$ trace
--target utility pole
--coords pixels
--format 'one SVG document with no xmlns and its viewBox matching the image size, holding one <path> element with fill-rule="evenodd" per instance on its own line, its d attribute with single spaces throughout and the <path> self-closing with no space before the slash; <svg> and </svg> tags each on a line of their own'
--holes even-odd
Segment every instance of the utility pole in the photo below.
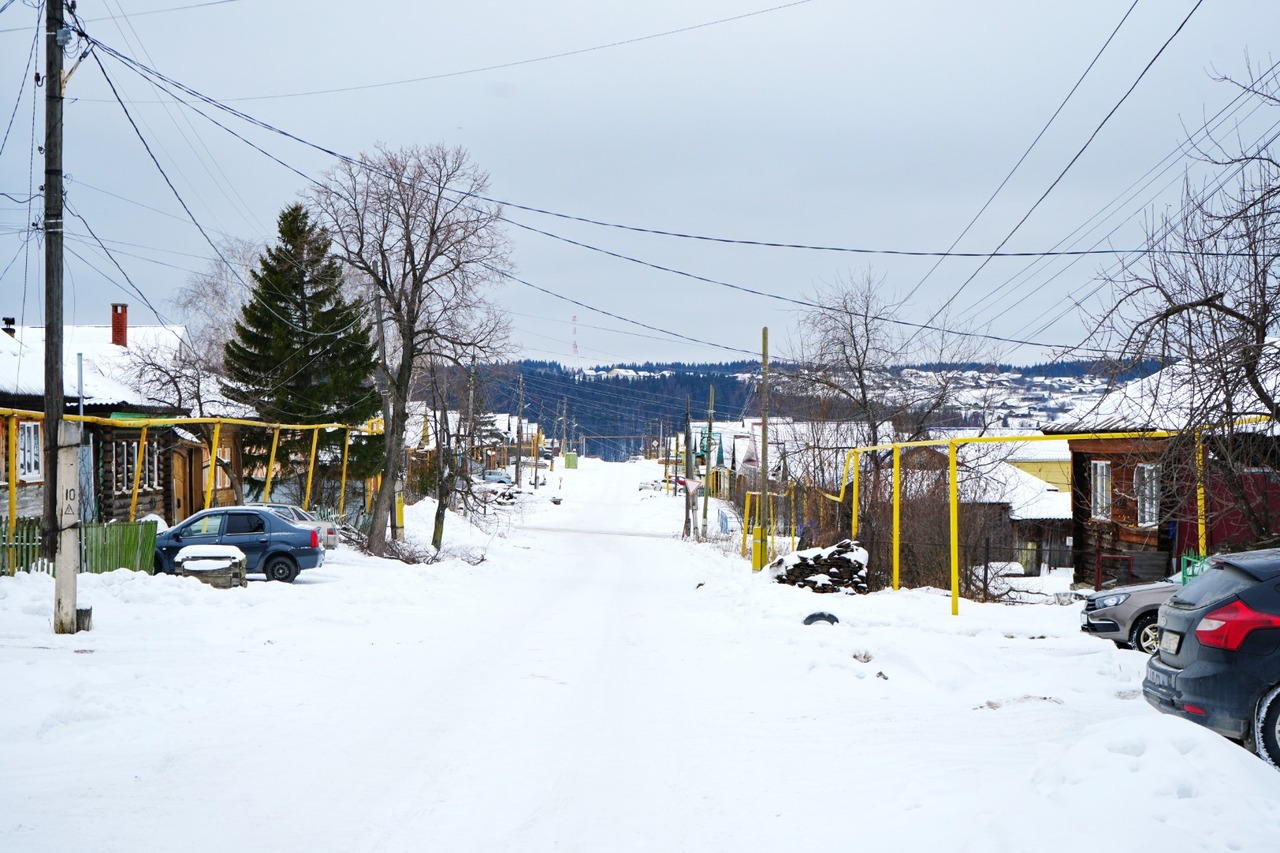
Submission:
<svg viewBox="0 0 1280 853">
<path fill-rule="evenodd" d="M 669 475 L 668 470 L 666 443 L 665 421 L 659 421 L 659 451 L 662 460 L 664 475 L 663 484 L 664 494 L 668 488 L 668 479 Z"/>
<path fill-rule="evenodd" d="M 519 378 L 519 387 L 517 413 L 517 448 L 515 474 L 515 484 L 520 487 L 521 483 L 523 449 L 523 407 L 524 388 L 523 373 Z"/>
<path fill-rule="evenodd" d="M 64 394 L 63 223 L 63 51 L 72 37 L 65 24 L 62 0 L 51 0 L 46 5 L 46 70 L 44 84 L 46 89 L 44 202 L 45 275 L 44 484 L 42 555 L 55 566 L 55 597 L 54 628 L 56 633 L 75 633 L 77 629 L 77 577 L 79 566 L 78 529 L 79 514 L 78 451 L 80 424 L 63 424 Z"/>
<path fill-rule="evenodd" d="M 539 473 L 541 465 L 541 446 L 544 434 L 543 426 L 545 421 L 543 404 L 539 402 L 539 414 L 538 427 L 533 449 L 533 460 L 532 464 L 533 468 L 534 489 L 537 490 L 539 483 Z"/>
<path fill-rule="evenodd" d="M 768 328 L 764 326 L 762 333 L 761 426 L 760 466 L 761 470 L 761 502 L 758 516 L 763 519 L 763 533 L 760 533 L 761 527 L 757 525 L 757 548 L 753 553 L 753 570 L 758 571 L 762 569 L 769 559 L 768 544 L 770 540 L 772 517 L 769 487 L 768 436 Z"/>
<path fill-rule="evenodd" d="M 714 385 L 710 385 L 709 394 L 707 436 L 705 450 L 705 473 L 703 489 L 704 493 L 702 512 L 701 537 L 705 541 L 707 537 L 707 530 L 709 503 L 710 481 L 710 475 L 712 471 L 712 445 L 714 413 Z"/>
<path fill-rule="evenodd" d="M 691 481 L 694 476 L 692 461 L 691 436 L 691 400 L 690 395 L 686 395 L 685 439 L 684 460 L 685 497 L 683 537 L 688 538 L 693 533 L 693 515 L 694 501 L 691 489 Z"/>
<path fill-rule="evenodd" d="M 563 412 L 561 420 L 561 429 L 560 452 L 563 461 L 567 446 L 568 426 L 567 401 L 567 397 L 562 397 Z"/>
<path fill-rule="evenodd" d="M 475 428 L 474 407 L 475 373 L 475 357 L 472 355 L 468 376 L 468 403 L 466 449 L 467 464 L 466 472 L 469 476 L 473 453 L 475 452 L 475 443 L 474 436 Z"/>
</svg>

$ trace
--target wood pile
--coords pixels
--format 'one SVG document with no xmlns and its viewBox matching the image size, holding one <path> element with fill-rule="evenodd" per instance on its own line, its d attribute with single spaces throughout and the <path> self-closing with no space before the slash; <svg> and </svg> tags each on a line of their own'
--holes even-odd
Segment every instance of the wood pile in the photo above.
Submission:
<svg viewBox="0 0 1280 853">
<path fill-rule="evenodd" d="M 808 588 L 818 593 L 846 592 L 864 594 L 868 592 L 866 577 L 867 552 L 855 541 L 846 539 L 829 548 L 817 548 L 800 551 L 780 557 L 771 563 L 769 567 L 778 582 Z"/>
</svg>

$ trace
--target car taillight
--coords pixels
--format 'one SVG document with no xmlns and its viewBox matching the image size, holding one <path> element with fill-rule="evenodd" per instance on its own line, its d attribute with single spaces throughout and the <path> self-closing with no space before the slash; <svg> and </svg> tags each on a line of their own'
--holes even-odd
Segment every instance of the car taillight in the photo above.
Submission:
<svg viewBox="0 0 1280 853">
<path fill-rule="evenodd" d="M 1198 641 L 1203 645 L 1234 651 L 1238 650 L 1250 633 L 1255 630 L 1263 628 L 1280 628 L 1280 616 L 1254 610 L 1239 599 L 1204 616 L 1195 630 Z"/>
<path fill-rule="evenodd" d="M 318 532 L 315 528 L 311 528 L 311 547 L 315 548 L 319 547 L 319 537 Z"/>
</svg>

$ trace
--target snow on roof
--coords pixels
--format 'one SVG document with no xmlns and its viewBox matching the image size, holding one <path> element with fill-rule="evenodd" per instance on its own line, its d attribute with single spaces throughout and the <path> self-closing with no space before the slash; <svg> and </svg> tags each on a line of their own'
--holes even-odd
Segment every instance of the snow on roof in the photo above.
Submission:
<svg viewBox="0 0 1280 853">
<path fill-rule="evenodd" d="M 1108 392 L 1098 402 L 1080 405 L 1067 413 L 1048 430 L 1055 433 L 1097 431 L 1148 430 L 1175 430 L 1183 428 L 1194 421 L 1195 413 L 1214 403 L 1223 394 L 1220 388 L 1207 384 L 1200 374 L 1203 368 L 1180 361 L 1141 379 L 1132 381 Z M 1270 338 L 1265 345 L 1261 382 L 1272 395 L 1280 395 L 1280 372 L 1275 368 L 1280 356 L 1280 338 Z M 1242 382 L 1241 390 L 1234 397 L 1232 407 L 1238 415 L 1263 414 L 1253 393 L 1244 389 Z"/>
<path fill-rule="evenodd" d="M 83 355 L 83 396 L 86 403 L 142 405 L 149 403 L 130 380 L 132 372 L 126 348 L 112 343 L 110 326 L 64 326 L 63 388 L 65 397 L 72 398 L 79 396 L 78 356 Z M 45 327 L 17 327 L 14 337 L 0 333 L 0 391 L 10 394 L 40 396 L 44 394 L 44 357 Z M 176 325 L 129 326 L 129 344 L 139 348 L 176 350 L 185 336 L 185 327 Z"/>
<path fill-rule="evenodd" d="M 1072 515 L 1070 494 L 1004 461 L 984 464 L 960 474 L 958 487 L 962 503 L 1004 503 L 1010 505 L 1010 517 L 1015 520 L 1048 519 L 1070 519 Z"/>
<path fill-rule="evenodd" d="M 930 437 L 939 439 L 962 438 L 992 438 L 1015 439 L 1021 437 L 1036 437 L 1036 440 L 987 442 L 960 445 L 972 452 L 983 452 L 992 457 L 1011 462 L 1070 462 L 1069 442 L 1065 439 L 1045 440 L 1044 432 L 1003 428 L 964 428 L 960 429 L 930 429 Z"/>
</svg>

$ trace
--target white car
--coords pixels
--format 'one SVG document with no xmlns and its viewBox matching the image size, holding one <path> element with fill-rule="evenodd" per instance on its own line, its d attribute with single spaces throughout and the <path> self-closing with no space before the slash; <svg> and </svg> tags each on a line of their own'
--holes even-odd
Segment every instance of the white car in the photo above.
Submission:
<svg viewBox="0 0 1280 853">
<path fill-rule="evenodd" d="M 289 504 L 272 502 L 250 502 L 245 505 L 266 508 L 298 526 L 316 529 L 326 550 L 335 549 L 338 545 L 338 531 L 337 526 L 334 522 L 321 520 L 316 516 L 298 506 Z"/>
</svg>

